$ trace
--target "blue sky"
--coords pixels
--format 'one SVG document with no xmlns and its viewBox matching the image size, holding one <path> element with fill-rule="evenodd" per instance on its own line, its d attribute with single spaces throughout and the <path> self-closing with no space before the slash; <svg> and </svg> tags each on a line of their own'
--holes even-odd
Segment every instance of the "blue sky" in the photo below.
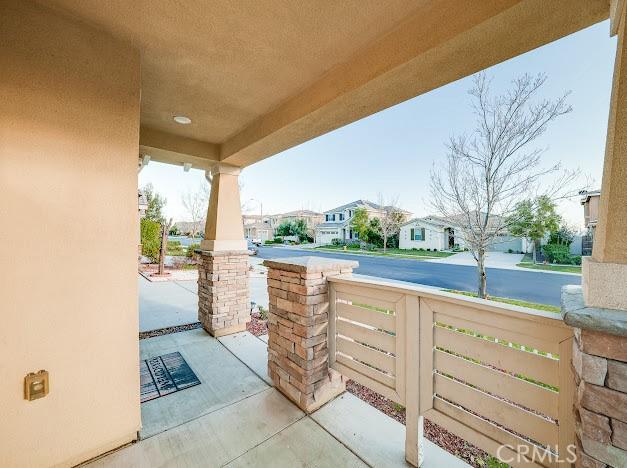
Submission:
<svg viewBox="0 0 627 468">
<path fill-rule="evenodd" d="M 419 216 L 429 214 L 429 172 L 434 163 L 442 160 L 446 154 L 445 143 L 451 135 L 472 131 L 474 124 L 468 91 L 472 84 L 469 77 L 385 110 L 276 155 L 245 169 L 241 175 L 243 203 L 252 198 L 262 200 L 264 213 L 284 212 L 304 208 L 323 211 L 360 198 L 376 201 L 379 193 L 388 198 L 397 196 L 401 206 Z M 506 89 L 512 79 L 524 73 L 546 73 L 549 79 L 541 92 L 547 97 L 555 97 L 571 90 L 569 101 L 574 111 L 554 122 L 535 146 L 548 148 L 543 157 L 543 166 L 560 162 L 569 169 L 580 168 L 583 175 L 594 178 L 596 186 L 600 186 L 616 43 L 616 38 L 609 38 L 609 22 L 604 22 L 488 69 L 495 91 Z M 192 170 L 185 174 L 181 168 L 152 162 L 139 175 L 139 186 L 152 182 L 156 189 L 167 197 L 166 214 L 178 221 L 187 217 L 181 202 L 181 192 L 199 187 L 204 177 L 202 171 Z M 560 202 L 560 210 L 567 222 L 580 226 L 583 222 L 583 215 L 578 200 Z M 260 212 L 258 203 L 251 201 L 244 205 L 252 212 Z"/>
</svg>

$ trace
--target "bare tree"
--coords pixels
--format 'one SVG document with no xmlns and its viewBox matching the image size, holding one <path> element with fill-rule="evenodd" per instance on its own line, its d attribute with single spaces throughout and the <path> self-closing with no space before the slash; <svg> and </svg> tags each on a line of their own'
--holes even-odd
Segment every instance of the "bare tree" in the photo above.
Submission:
<svg viewBox="0 0 627 468">
<path fill-rule="evenodd" d="M 166 222 L 165 219 L 161 226 L 161 242 L 159 256 L 158 276 L 165 276 L 165 258 L 167 254 L 167 250 L 168 236 L 169 231 L 172 226 L 172 217 L 170 220 Z"/>
<path fill-rule="evenodd" d="M 194 238 L 202 228 L 202 222 L 206 215 L 207 211 L 210 187 L 208 183 L 202 183 L 195 191 L 188 189 L 181 197 L 182 202 L 191 221 L 192 229 L 191 234 Z"/>
<path fill-rule="evenodd" d="M 380 223 L 379 223 L 381 235 L 383 239 L 383 251 L 386 252 L 388 239 L 395 234 L 399 233 L 401 224 L 405 221 L 405 214 L 398 206 L 398 197 L 392 198 L 387 202 L 381 194 L 378 195 L 378 203 L 382 212 L 379 219 Z"/>
<path fill-rule="evenodd" d="M 448 153 L 445 161 L 432 169 L 430 186 L 433 207 L 443 216 L 454 223 L 456 230 L 460 231 L 478 266 L 478 295 L 484 299 L 487 295 L 487 281 L 485 267 L 485 258 L 488 247 L 498 241 L 498 237 L 508 232 L 508 224 L 517 203 L 526 198 L 537 199 L 540 194 L 555 199 L 567 196 L 566 189 L 577 176 L 577 172 L 562 171 L 559 164 L 546 168 L 540 166 L 540 158 L 545 148 L 530 148 L 531 144 L 545 132 L 550 122 L 572 110 L 566 101 L 569 92 L 554 100 L 547 99 L 535 100 L 536 96 L 546 80 L 546 76 L 541 74 L 534 77 L 526 74 L 514 80 L 510 89 L 501 95 L 491 96 L 490 83 L 484 72 L 475 76 L 474 85 L 469 93 L 472 97 L 476 128 L 471 136 L 452 136 L 448 144 Z M 554 181 L 550 184 L 543 183 L 544 176 L 551 176 Z"/>
</svg>

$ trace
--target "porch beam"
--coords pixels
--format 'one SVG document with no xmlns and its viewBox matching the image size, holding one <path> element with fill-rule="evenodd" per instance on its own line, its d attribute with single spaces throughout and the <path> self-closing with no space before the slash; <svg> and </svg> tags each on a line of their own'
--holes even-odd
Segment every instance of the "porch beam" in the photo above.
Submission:
<svg viewBox="0 0 627 468">
<path fill-rule="evenodd" d="M 142 126 L 140 130 L 140 154 L 150 156 L 150 160 L 182 166 L 188 164 L 197 169 L 208 170 L 219 161 L 219 145 L 212 143 L 197 140 Z"/>
<path fill-rule="evenodd" d="M 472 0 L 465 2 L 462 12 L 458 0 L 442 0 L 437 2 L 427 2 L 399 26 L 347 62 L 336 65 L 317 81 L 273 110 L 261 116 L 241 131 L 221 144 L 221 161 L 243 167 L 376 112 L 464 77 L 498 63 L 531 50 L 608 18 L 609 6 L 608 0 L 502 0 L 498 1 Z"/>
</svg>

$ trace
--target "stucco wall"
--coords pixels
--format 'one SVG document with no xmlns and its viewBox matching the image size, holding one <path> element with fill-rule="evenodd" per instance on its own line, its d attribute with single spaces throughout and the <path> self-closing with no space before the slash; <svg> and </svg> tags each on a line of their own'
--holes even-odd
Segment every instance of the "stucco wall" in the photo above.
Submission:
<svg viewBox="0 0 627 468">
<path fill-rule="evenodd" d="M 403 226 L 402 225 L 399 236 L 399 248 L 404 249 L 435 249 L 440 250 L 444 249 L 444 235 L 443 228 L 439 228 L 428 223 L 422 223 L 417 221 Z M 419 229 L 424 227 L 426 240 L 411 240 L 411 229 Z"/>
<path fill-rule="evenodd" d="M 136 264 L 138 229 L 136 172 L 139 134 L 139 57 L 135 51 L 98 31 L 26 2 L 0 0 L 0 222 L 1 308 L 0 345 L 0 465 L 8 467 L 70 465 L 132 440 L 140 425 L 138 355 L 137 273 Z M 23 400 L 23 377 L 40 369 L 50 371 L 50 393 L 45 398 L 30 402 Z"/>
</svg>

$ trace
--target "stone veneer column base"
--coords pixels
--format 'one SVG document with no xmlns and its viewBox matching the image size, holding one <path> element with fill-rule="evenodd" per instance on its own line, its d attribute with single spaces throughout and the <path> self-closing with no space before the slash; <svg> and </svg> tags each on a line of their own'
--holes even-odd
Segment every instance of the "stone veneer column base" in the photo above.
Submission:
<svg viewBox="0 0 627 468">
<path fill-rule="evenodd" d="M 268 277 L 269 308 L 268 373 L 275 386 L 279 390 L 304 411 L 310 413 L 345 391 L 345 381 L 342 375 L 328 367 L 329 357 L 327 343 L 327 332 L 329 303 L 327 277 L 352 272 L 352 268 L 357 267 L 358 262 L 327 259 L 314 257 L 300 257 L 281 260 L 266 260 L 263 264 L 269 268 Z"/>
<path fill-rule="evenodd" d="M 627 467 L 627 311 L 585 307 L 582 288 L 578 286 L 565 286 L 562 290 L 562 314 L 565 322 L 574 327 L 573 354 L 572 362 L 574 370 L 576 387 L 575 416 L 577 443 L 577 459 L 576 466 L 593 468 L 616 467 Z"/>
<path fill-rule="evenodd" d="M 198 285 L 198 318 L 205 330 L 213 336 L 217 337 L 246 330 L 246 325 L 250 320 L 250 302 L 248 278 L 248 258 L 249 254 L 248 250 L 226 251 L 214 251 L 198 250 L 200 261 L 198 268 L 199 272 Z"/>
</svg>

